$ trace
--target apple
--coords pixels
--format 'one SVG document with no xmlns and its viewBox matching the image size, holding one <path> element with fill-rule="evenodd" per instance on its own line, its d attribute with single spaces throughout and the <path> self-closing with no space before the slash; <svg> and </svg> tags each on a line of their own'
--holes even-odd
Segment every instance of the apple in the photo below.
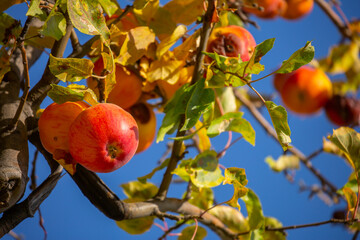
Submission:
<svg viewBox="0 0 360 240">
<path fill-rule="evenodd" d="M 229 57 L 237 57 L 240 55 L 242 61 L 248 61 L 250 58 L 256 46 L 256 43 L 253 37 L 249 31 L 242 27 L 234 25 L 230 25 L 228 26 L 215 28 L 212 32 L 209 38 L 206 52 L 215 52 L 221 55 Z M 206 58 L 206 61 L 212 61 L 208 59 L 210 58 Z"/>
<path fill-rule="evenodd" d="M 286 0 L 287 4 L 285 11 L 283 11 L 282 16 L 282 17 L 286 19 L 293 20 L 301 18 L 308 14 L 312 11 L 314 3 L 314 0 Z"/>
<path fill-rule="evenodd" d="M 353 125 L 358 125 L 360 122 L 359 123 L 360 117 L 360 101 L 354 98 L 345 96 L 338 95 L 334 95 L 326 104 L 324 108 L 325 108 L 325 112 L 328 119 L 333 123 L 339 126 L 345 126 L 355 124 Z"/>
<path fill-rule="evenodd" d="M 142 82 L 140 78 L 135 74 L 126 68 L 118 64 L 117 63 L 115 69 L 116 83 L 114 87 L 108 96 L 107 102 L 115 104 L 125 109 L 130 107 L 138 101 L 142 93 Z M 104 63 L 102 57 L 101 57 L 94 63 L 94 67 L 93 71 L 95 75 L 101 75 L 104 68 Z M 87 83 L 88 87 L 94 91 L 97 96 L 99 96 L 98 81 L 91 77 L 87 79 Z"/>
<path fill-rule="evenodd" d="M 278 16 L 282 15 L 286 8 L 286 4 L 285 0 L 258 0 L 256 2 L 258 6 L 259 7 L 255 7 L 245 6 L 241 8 L 246 12 L 253 14 L 261 18 L 268 19 L 274 18 Z M 258 8 L 260 7 L 261 9 Z"/>
<path fill-rule="evenodd" d="M 89 107 L 89 105 L 81 101 L 75 102 L 66 102 L 61 104 L 53 103 L 47 107 L 42 113 L 39 119 L 38 124 L 39 133 L 41 142 L 44 148 L 50 153 L 54 154 L 55 150 L 58 149 L 67 152 L 69 151 L 68 136 L 69 129 L 71 124 L 81 112 L 85 109 Z"/>
<path fill-rule="evenodd" d="M 303 114 L 311 114 L 316 112 L 320 110 L 327 102 L 331 98 L 332 94 L 332 84 L 330 80 L 326 74 L 320 69 L 314 68 L 307 66 L 302 66 L 302 67 L 293 72 L 294 73 L 289 74 L 282 86 L 280 91 L 281 97 L 285 105 L 291 110 L 296 113 Z"/>
<path fill-rule="evenodd" d="M 137 123 L 130 113 L 115 104 L 107 103 L 101 103 L 88 108 L 79 114 L 70 127 L 68 138 L 70 154 L 75 162 L 80 164 L 89 170 L 102 173 L 111 172 L 121 167 L 131 159 L 137 150 L 139 140 Z"/>
</svg>

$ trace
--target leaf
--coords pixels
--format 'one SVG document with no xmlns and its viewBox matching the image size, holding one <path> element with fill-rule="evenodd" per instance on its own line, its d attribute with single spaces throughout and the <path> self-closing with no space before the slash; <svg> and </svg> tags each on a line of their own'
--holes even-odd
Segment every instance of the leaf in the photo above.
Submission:
<svg viewBox="0 0 360 240">
<path fill-rule="evenodd" d="M 134 235 L 138 235 L 142 234 L 146 232 L 150 229 L 153 224 L 155 217 L 153 216 L 149 216 L 140 218 L 133 219 L 118 221 L 116 221 L 117 226 L 128 233 Z"/>
<path fill-rule="evenodd" d="M 189 202 L 190 203 L 200 208 L 205 210 L 209 208 L 213 205 L 214 198 L 214 194 L 211 188 L 198 188 L 194 185 L 192 185 L 191 189 L 192 189 L 190 197 Z"/>
<path fill-rule="evenodd" d="M 243 113 L 241 112 L 229 112 L 231 113 L 227 113 L 220 117 L 212 121 L 207 131 L 208 136 L 210 137 L 214 137 L 225 131 L 231 131 L 241 133 L 246 141 L 248 141 L 250 144 L 255 145 L 255 132 L 254 130 L 248 121 L 242 118 Z"/>
<path fill-rule="evenodd" d="M 196 42 L 200 35 L 200 30 L 197 30 L 181 44 L 179 46 L 175 47 L 173 51 L 176 58 L 176 59 L 185 61 L 189 56 L 190 54 L 196 50 L 196 46 L 197 46 Z"/>
<path fill-rule="evenodd" d="M 99 2 L 107 15 L 111 17 L 119 8 L 119 7 L 116 1 L 114 0 L 99 0 Z"/>
<path fill-rule="evenodd" d="M 185 25 L 181 25 L 177 26 L 173 33 L 169 36 L 163 39 L 157 47 L 156 52 L 156 56 L 159 60 L 161 58 L 163 54 L 169 50 L 182 36 L 186 33 L 187 29 Z"/>
<path fill-rule="evenodd" d="M 172 20 L 176 23 L 181 23 L 187 25 L 189 25 L 194 22 L 197 18 L 203 14 L 204 10 L 203 6 L 203 2 L 198 0 L 172 0 L 167 3 L 164 7 L 170 14 L 172 18 Z"/>
<path fill-rule="evenodd" d="M 115 60 L 122 65 L 134 64 L 138 60 L 145 55 L 148 48 L 150 44 L 155 42 L 155 35 L 153 31 L 146 26 L 142 26 L 131 29 L 128 33 L 125 40 L 120 50 L 119 57 Z"/>
<path fill-rule="evenodd" d="M 53 11 L 51 11 L 50 15 L 49 15 L 44 24 L 42 28 L 41 32 L 43 35 L 52 37 L 57 40 L 59 40 L 65 35 L 66 29 L 66 20 L 62 13 Z"/>
<path fill-rule="evenodd" d="M 180 71 L 182 70 L 184 66 L 184 62 L 175 59 L 172 53 L 168 51 L 168 52 L 164 54 L 161 58 L 152 62 L 148 70 L 146 78 L 148 82 L 154 82 L 158 80 L 165 81 L 166 81 L 171 84 L 175 84 L 179 79 L 180 75 Z"/>
<path fill-rule="evenodd" d="M 348 211 L 351 211 L 353 213 L 355 209 L 357 201 L 357 196 L 354 191 L 351 190 L 353 189 L 346 187 L 345 186 L 342 190 L 347 202 L 348 206 Z"/>
<path fill-rule="evenodd" d="M 76 82 L 89 77 L 91 76 L 94 66 L 91 60 L 87 59 L 71 58 L 60 58 L 54 57 L 51 53 L 50 56 L 50 61 L 49 68 L 52 73 L 53 74 L 60 80 L 66 82 Z"/>
<path fill-rule="evenodd" d="M 307 64 L 314 58 L 314 54 L 315 52 L 314 48 L 311 44 L 311 42 L 307 42 L 305 46 L 302 48 L 298 50 L 290 56 L 290 58 L 284 61 L 283 62 L 281 66 L 275 73 L 289 73 L 296 70 L 302 66 Z"/>
<path fill-rule="evenodd" d="M 158 171 L 163 169 L 163 168 L 167 167 L 170 159 L 171 158 L 167 158 L 166 160 L 162 162 L 160 166 L 156 167 L 148 174 L 144 176 L 140 177 L 137 178 L 139 182 L 143 183 L 143 184 L 147 182 L 147 179 L 151 179 L 154 174 Z"/>
<path fill-rule="evenodd" d="M 299 166 L 300 161 L 298 157 L 294 155 L 282 155 L 276 160 L 275 160 L 270 156 L 266 157 L 265 161 L 273 171 L 278 172 L 280 172 L 284 170 L 293 169 L 299 169 L 300 165 Z"/>
<path fill-rule="evenodd" d="M 41 10 L 39 6 L 41 1 L 42 0 L 33 0 L 30 2 L 30 6 L 26 14 L 26 16 L 29 16 L 38 17 L 42 20 L 47 17 L 46 16 L 45 13 Z"/>
<path fill-rule="evenodd" d="M 263 235 L 263 239 L 266 240 L 286 240 L 286 236 L 283 232 L 279 231 L 265 231 Z M 265 217 L 265 229 L 266 227 L 273 228 L 279 228 L 283 227 L 282 223 L 278 220 L 276 218 L 270 217 Z"/>
<path fill-rule="evenodd" d="M 174 96 L 166 105 L 164 109 L 165 117 L 164 117 L 160 127 L 157 135 L 156 142 L 164 141 L 163 140 L 166 134 L 172 134 L 177 128 L 178 125 L 180 120 L 181 115 L 185 113 L 187 103 L 191 95 L 191 94 L 194 90 L 194 86 L 188 86 L 188 84 L 184 84 L 178 91 L 177 90 Z"/>
<path fill-rule="evenodd" d="M 201 152 L 203 152 L 207 150 L 210 150 L 211 146 L 211 143 L 209 138 L 207 135 L 206 130 L 207 129 L 203 128 L 203 124 L 199 121 L 198 121 L 195 126 L 197 135 L 198 135 L 198 142 L 199 140 L 198 146 Z"/>
<path fill-rule="evenodd" d="M 216 95 L 220 102 L 223 110 L 223 113 L 234 112 L 236 112 L 238 109 L 239 108 L 237 104 L 235 94 L 234 96 L 233 88 L 231 87 L 224 87 L 222 88 L 215 88 Z M 215 109 L 216 112 L 215 113 L 216 116 L 221 116 L 220 110 L 218 110 L 219 107 L 217 106 Z M 216 100 L 216 103 L 218 106 L 217 102 Z"/>
<path fill-rule="evenodd" d="M 127 197 L 131 199 L 135 199 L 140 201 L 144 201 L 149 199 L 155 196 L 158 190 L 158 187 L 151 183 L 147 182 L 148 183 L 142 183 L 137 181 L 134 181 L 123 184 L 120 185 L 123 189 L 124 193 Z"/>
<path fill-rule="evenodd" d="M 266 101 L 265 104 L 268 110 L 274 127 L 277 134 L 278 140 L 280 143 L 284 151 L 289 148 L 289 144 L 291 143 L 291 139 L 290 137 L 291 133 L 287 120 L 287 113 L 284 107 L 280 106 L 278 106 L 271 101 Z"/>
<path fill-rule="evenodd" d="M 241 168 L 234 167 L 230 167 L 230 168 L 225 169 L 225 177 L 223 183 L 224 184 L 232 184 L 234 188 L 234 193 L 231 199 L 228 201 L 226 203 L 233 207 L 237 207 L 240 212 L 240 206 L 238 202 L 238 199 L 246 195 L 248 191 L 248 189 L 244 186 L 246 186 L 248 182 L 246 178 L 245 170 Z"/>
<path fill-rule="evenodd" d="M 334 74 L 340 74 L 346 72 L 352 68 L 352 67 L 359 58 L 359 45 L 354 42 L 350 42 L 352 43 L 341 44 L 334 47 L 330 50 L 330 52 L 326 58 L 319 61 L 320 67 L 325 71 Z"/>
<path fill-rule="evenodd" d="M 217 152 L 213 150 L 208 150 L 197 155 L 194 161 L 196 163 L 197 167 L 201 168 L 207 171 L 215 171 L 218 166 Z"/>
<path fill-rule="evenodd" d="M 275 38 L 270 38 L 272 39 L 268 39 L 261 43 L 256 46 L 253 54 L 252 55 L 245 68 L 248 69 L 253 69 L 256 65 L 265 54 L 272 49 L 275 41 Z"/>
<path fill-rule="evenodd" d="M 207 234 L 207 233 L 206 229 L 200 226 L 197 226 L 197 231 L 196 228 L 196 226 L 188 226 L 182 230 L 181 234 L 178 238 L 178 240 L 190 240 L 188 239 L 197 240 L 201 240 L 205 238 Z M 193 238 L 192 238 L 194 234 L 195 230 L 196 230 L 196 233 L 195 237 Z"/>
<path fill-rule="evenodd" d="M 85 86 L 82 85 L 72 84 L 67 87 L 63 87 L 55 84 L 51 84 L 51 89 L 47 94 L 53 101 L 59 104 L 69 101 L 75 102 L 76 101 L 83 101 L 81 100 L 87 101 L 90 105 L 95 105 L 99 102 L 97 102 L 95 93 L 90 89 Z"/>
<path fill-rule="evenodd" d="M 215 187 L 221 184 L 223 180 L 223 177 L 220 169 L 218 167 L 213 171 L 209 171 L 201 169 L 196 169 L 194 172 L 194 174 L 191 174 L 190 177 L 191 180 L 194 185 L 200 188 L 205 188 L 203 187 L 210 188 Z"/>
<path fill-rule="evenodd" d="M 241 212 L 231 207 L 223 205 L 219 205 L 207 211 L 211 214 L 215 216 L 222 222 L 229 227 L 229 229 L 237 233 L 249 231 L 249 226 L 247 221 Z"/>
<path fill-rule="evenodd" d="M 255 193 L 250 189 L 249 188 L 247 193 L 242 199 L 245 203 L 248 215 L 248 221 L 250 229 L 251 230 L 257 229 L 261 227 L 264 223 L 265 218 L 264 217 L 261 204 L 259 199 Z"/>
<path fill-rule="evenodd" d="M 351 161 L 352 165 L 357 173 L 359 173 L 360 171 L 360 134 L 353 129 L 348 127 L 341 127 L 333 131 L 333 135 L 329 137 L 329 140 L 333 143 L 342 151 L 343 151 L 349 161 Z"/>
<path fill-rule="evenodd" d="M 1 45 L 5 45 L 7 42 L 10 35 L 12 35 L 16 37 L 18 37 L 20 33 L 22 28 L 21 26 L 21 22 L 16 20 L 9 15 L 3 12 L 1 12 L 0 15 L 0 43 Z M 3 4 L 2 2 L 1 6 Z"/>
<path fill-rule="evenodd" d="M 2 13 L 6 10 L 12 6 L 16 4 L 19 4 L 25 1 L 26 0 L 5 0 L 7 1 L 3 1 L 0 5 L 0 13 Z"/>
<path fill-rule="evenodd" d="M 195 88 L 191 95 L 190 99 L 187 103 L 185 114 L 185 121 L 181 130 L 188 130 L 194 126 L 199 119 L 202 113 L 207 110 L 210 105 L 211 105 L 215 98 L 215 95 L 212 89 L 208 89 L 204 88 L 205 86 L 204 82 L 205 80 L 206 79 L 202 78 L 194 84 Z"/>
<path fill-rule="evenodd" d="M 85 34 L 92 35 L 100 35 L 103 41 L 106 43 L 110 40 L 110 32 L 106 25 L 105 19 L 103 15 L 101 6 L 98 0 L 67 0 L 67 10 L 69 14 L 70 19 L 73 25 L 81 32 Z"/>
<path fill-rule="evenodd" d="M 102 52 L 101 55 L 104 65 L 104 69 L 105 69 L 110 72 L 110 73 L 106 75 L 104 88 L 105 88 L 104 94 L 105 100 L 107 99 L 110 93 L 116 84 L 116 69 L 113 57 L 113 55 L 105 52 Z"/>
</svg>

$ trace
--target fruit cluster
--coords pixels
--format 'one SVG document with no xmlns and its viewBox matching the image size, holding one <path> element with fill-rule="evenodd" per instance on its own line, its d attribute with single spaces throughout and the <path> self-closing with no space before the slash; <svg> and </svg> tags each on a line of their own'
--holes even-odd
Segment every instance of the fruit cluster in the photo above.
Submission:
<svg viewBox="0 0 360 240">
<path fill-rule="evenodd" d="M 313 10 L 314 0 L 258 0 L 256 1 L 250 1 L 254 4 L 245 4 L 243 8 L 242 8 L 245 12 L 253 14 L 260 18 L 269 19 L 275 18 L 280 16 L 285 19 L 293 20 L 301 18 L 308 14 Z"/>
<path fill-rule="evenodd" d="M 358 125 L 360 122 L 360 101 L 350 97 L 333 94 L 333 90 L 332 83 L 325 73 L 321 70 L 307 66 L 304 66 L 291 73 L 287 74 L 275 74 L 274 79 L 274 88 L 280 93 L 283 103 L 292 111 L 299 114 L 313 114 L 324 108 L 327 118 L 333 123 L 340 126 L 351 125 Z"/>
</svg>

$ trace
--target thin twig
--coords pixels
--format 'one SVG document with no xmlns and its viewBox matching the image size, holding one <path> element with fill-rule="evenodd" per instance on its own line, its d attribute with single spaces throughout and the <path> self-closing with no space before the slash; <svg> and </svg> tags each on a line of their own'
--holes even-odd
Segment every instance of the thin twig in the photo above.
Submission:
<svg viewBox="0 0 360 240">
<path fill-rule="evenodd" d="M 34 154 L 34 157 L 32 163 L 32 168 L 30 177 L 31 183 L 30 188 L 31 190 L 35 190 L 37 186 L 36 179 L 37 178 L 36 175 L 36 163 L 39 151 L 37 149 Z"/>
<path fill-rule="evenodd" d="M 307 161 L 309 161 L 324 151 L 324 150 L 325 149 L 321 148 L 317 150 L 312 153 L 307 157 Z"/>
</svg>

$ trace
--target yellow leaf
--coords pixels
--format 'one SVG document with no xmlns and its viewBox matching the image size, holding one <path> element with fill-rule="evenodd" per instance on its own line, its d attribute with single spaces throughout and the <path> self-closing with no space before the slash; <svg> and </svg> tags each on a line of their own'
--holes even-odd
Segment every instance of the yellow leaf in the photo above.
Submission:
<svg viewBox="0 0 360 240">
<path fill-rule="evenodd" d="M 66 171 L 70 173 L 68 174 L 74 175 L 76 171 L 76 162 L 75 162 L 70 154 L 70 153 L 60 149 L 56 149 L 53 154 L 53 158 L 62 166 L 63 166 Z"/>
<path fill-rule="evenodd" d="M 355 209 L 357 200 L 357 196 L 356 196 L 355 192 L 353 192 L 351 188 L 347 187 L 344 187 L 342 190 L 346 198 L 348 205 L 348 211 L 349 211 L 353 212 Z"/>
<path fill-rule="evenodd" d="M 206 128 L 200 128 L 204 125 L 199 121 L 198 121 L 195 126 L 195 127 L 197 131 L 198 129 L 197 134 L 199 138 L 199 147 L 201 152 L 208 150 L 210 150 L 211 146 L 211 143 L 209 137 L 208 138 Z"/>
<path fill-rule="evenodd" d="M 143 7 L 142 9 L 133 9 L 135 15 L 141 19 L 146 22 L 149 22 L 152 17 L 154 16 L 157 11 L 159 7 L 159 0 L 149 0 Z"/>
<path fill-rule="evenodd" d="M 178 81 L 180 72 L 184 65 L 184 63 L 185 62 L 174 59 L 173 54 L 173 53 L 168 51 L 164 54 L 160 60 L 157 60 L 151 63 L 149 70 L 147 74 L 147 81 L 152 82 L 159 80 L 164 80 L 171 84 L 174 84 Z"/>
<path fill-rule="evenodd" d="M 146 54 L 147 49 L 150 44 L 155 42 L 155 34 L 146 26 L 141 26 L 130 30 L 127 35 L 123 45 L 122 45 L 119 56 L 115 61 L 123 65 L 133 64 L 139 59 Z"/>
<path fill-rule="evenodd" d="M 185 34 L 187 30 L 186 26 L 182 25 L 179 25 L 174 31 L 171 35 L 162 40 L 158 46 L 156 52 L 156 57 L 160 59 L 162 55 L 166 52 Z"/>
<path fill-rule="evenodd" d="M 163 7 L 168 11 L 169 11 L 172 17 L 172 20 L 176 23 L 181 23 L 187 25 L 189 25 L 195 21 L 198 17 L 202 15 L 204 11 L 203 2 L 202 0 L 174 0 L 169 2 Z"/>
<path fill-rule="evenodd" d="M 174 53 L 175 57 L 179 60 L 185 60 L 187 59 L 189 55 L 194 54 L 196 53 L 197 43 L 199 39 L 200 34 L 200 30 L 197 30 L 196 32 L 189 37 L 181 44 L 178 47 L 174 48 Z"/>
</svg>

